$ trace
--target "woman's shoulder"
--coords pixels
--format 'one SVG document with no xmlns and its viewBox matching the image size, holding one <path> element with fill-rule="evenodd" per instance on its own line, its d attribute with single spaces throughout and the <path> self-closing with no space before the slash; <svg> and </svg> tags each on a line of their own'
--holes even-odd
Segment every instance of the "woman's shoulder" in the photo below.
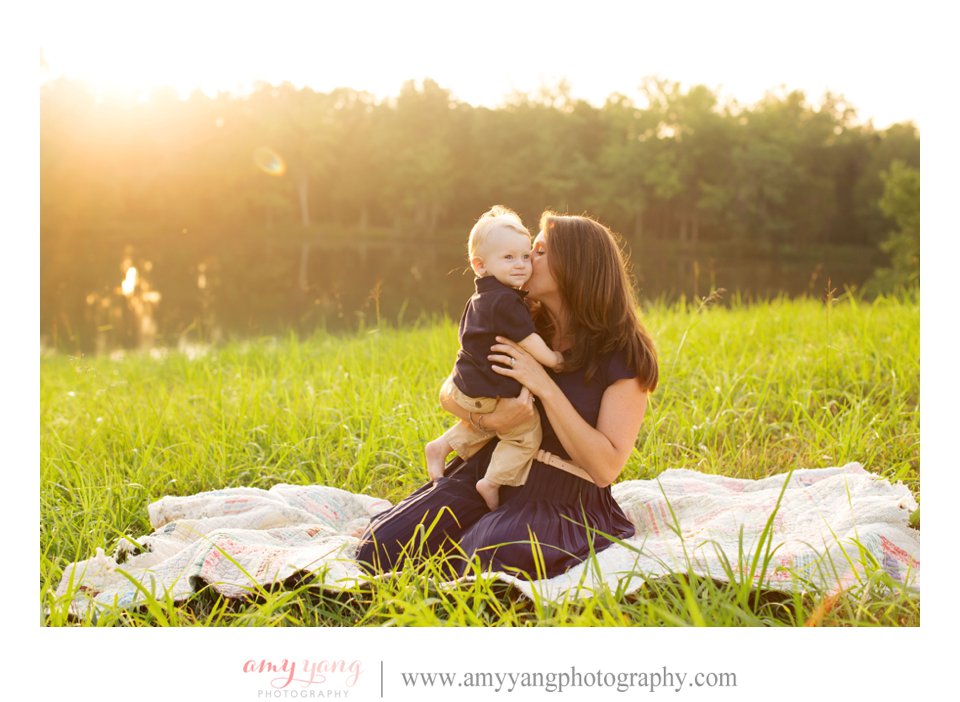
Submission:
<svg viewBox="0 0 960 702">
<path fill-rule="evenodd" d="M 607 386 L 611 385 L 619 380 L 638 377 L 637 371 L 632 367 L 630 354 L 627 349 L 616 349 L 602 355 L 599 360 L 599 369 L 604 376 L 605 384 Z"/>
</svg>

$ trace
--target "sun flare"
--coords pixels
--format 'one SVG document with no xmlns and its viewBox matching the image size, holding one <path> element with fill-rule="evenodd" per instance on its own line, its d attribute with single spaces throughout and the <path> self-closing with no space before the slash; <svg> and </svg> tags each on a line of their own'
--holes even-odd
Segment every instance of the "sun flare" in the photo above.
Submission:
<svg viewBox="0 0 960 702">
<path fill-rule="evenodd" d="M 101 3 L 90 9 L 68 5 L 59 8 L 58 21 L 44 26 L 41 35 L 41 67 L 45 78 L 65 77 L 84 82 L 98 95 L 121 95 L 144 98 L 161 89 L 172 89 L 183 98 L 197 90 L 212 93 L 222 90 L 234 91 L 248 87 L 238 83 L 237 76 L 246 76 L 250 83 L 258 79 L 257 67 L 263 68 L 262 58 L 234 34 L 221 34 L 212 29 L 222 22 L 218 4 L 202 5 L 193 12 L 188 12 L 175 1 L 154 13 L 147 13 L 142 6 L 131 3 Z"/>
<path fill-rule="evenodd" d="M 162 89 L 172 89 L 183 98 L 196 90 L 204 90 L 208 87 L 199 82 L 196 67 L 185 57 L 179 57 L 175 51 L 145 51 L 130 47 L 126 50 L 118 46 L 97 44 L 80 47 L 66 47 L 58 46 L 44 50 L 43 61 L 53 67 L 55 72 L 86 83 L 98 95 L 121 95 L 144 98 Z M 70 57 L 68 61 L 61 57 L 61 53 Z"/>
</svg>

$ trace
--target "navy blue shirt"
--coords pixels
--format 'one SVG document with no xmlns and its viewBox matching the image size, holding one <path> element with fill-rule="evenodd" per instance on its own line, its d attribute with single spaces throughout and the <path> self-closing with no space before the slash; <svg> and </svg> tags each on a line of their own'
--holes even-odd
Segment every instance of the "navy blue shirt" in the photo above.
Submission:
<svg viewBox="0 0 960 702">
<path fill-rule="evenodd" d="M 523 300 L 525 294 L 502 283 L 491 275 L 475 279 L 476 293 L 468 300 L 461 318 L 459 328 L 460 350 L 457 357 L 452 380 L 462 392 L 472 397 L 517 397 L 522 386 L 516 380 L 498 374 L 491 369 L 491 361 L 487 359 L 498 335 L 519 342 L 536 332 L 531 315 Z"/>
</svg>

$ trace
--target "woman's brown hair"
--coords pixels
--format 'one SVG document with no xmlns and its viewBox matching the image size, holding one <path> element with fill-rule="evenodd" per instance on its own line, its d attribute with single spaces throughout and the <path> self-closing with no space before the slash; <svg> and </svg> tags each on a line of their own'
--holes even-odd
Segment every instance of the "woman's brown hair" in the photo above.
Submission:
<svg viewBox="0 0 960 702">
<path fill-rule="evenodd" d="M 573 341 L 572 347 L 564 353 L 564 369 L 586 368 L 587 380 L 597 372 L 601 357 L 611 352 L 626 352 L 630 369 L 635 371 L 642 386 L 651 393 L 658 385 L 658 363 L 656 349 L 650 336 L 638 317 L 633 286 L 616 236 L 605 226 L 588 217 L 559 215 L 547 210 L 541 217 L 540 228 L 546 238 L 548 267 L 556 283 L 567 313 L 567 330 Z M 535 310 L 535 319 L 548 340 L 554 325 L 547 317 L 545 307 Z"/>
</svg>

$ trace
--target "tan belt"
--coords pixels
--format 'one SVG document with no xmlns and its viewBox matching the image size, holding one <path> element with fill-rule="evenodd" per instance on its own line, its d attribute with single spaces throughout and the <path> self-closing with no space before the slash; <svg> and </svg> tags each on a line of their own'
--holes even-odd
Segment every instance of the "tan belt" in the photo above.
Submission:
<svg viewBox="0 0 960 702">
<path fill-rule="evenodd" d="M 550 466 L 567 472 L 589 482 L 594 483 L 593 479 L 584 469 L 557 456 L 549 452 L 542 450 L 538 450 L 535 459 L 540 462 Z"/>
</svg>

